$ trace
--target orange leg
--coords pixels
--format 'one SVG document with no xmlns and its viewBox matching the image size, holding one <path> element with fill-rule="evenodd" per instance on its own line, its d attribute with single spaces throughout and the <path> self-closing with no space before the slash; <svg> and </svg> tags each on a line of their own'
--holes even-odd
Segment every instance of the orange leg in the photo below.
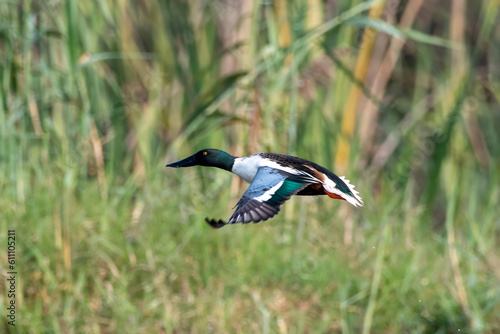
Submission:
<svg viewBox="0 0 500 334">
<path fill-rule="evenodd" d="M 338 195 L 333 193 L 331 193 L 325 190 L 326 194 L 331 198 L 336 199 L 345 200 L 345 199 Z"/>
</svg>

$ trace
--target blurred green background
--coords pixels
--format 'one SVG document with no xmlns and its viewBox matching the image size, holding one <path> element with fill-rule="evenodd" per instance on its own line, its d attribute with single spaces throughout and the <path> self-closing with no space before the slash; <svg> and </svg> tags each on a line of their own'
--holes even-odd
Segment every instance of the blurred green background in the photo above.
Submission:
<svg viewBox="0 0 500 334">
<path fill-rule="evenodd" d="M 4 246 L 8 228 L 17 230 L 17 326 L 8 326 L 3 310 L 0 331 L 30 333 L 500 333 L 500 130 L 500 1 L 387 0 L 147 1 L 6 0 L 0 2 L 0 240 Z M 207 217 L 227 219 L 246 186 L 228 172 L 210 168 L 166 169 L 165 165 L 204 148 L 220 148 L 240 157 L 259 152 L 291 154 L 312 160 L 353 181 L 365 202 L 365 208 L 353 209 L 345 202 L 324 198 L 294 197 L 283 206 L 280 214 L 270 221 L 213 230 L 202 221 Z M 8 301 L 6 292 L 0 294 L 2 310 Z M 2 272 L 7 267 L 7 256 L 1 256 Z M 4 278 L 0 289 L 8 289 Z"/>
</svg>

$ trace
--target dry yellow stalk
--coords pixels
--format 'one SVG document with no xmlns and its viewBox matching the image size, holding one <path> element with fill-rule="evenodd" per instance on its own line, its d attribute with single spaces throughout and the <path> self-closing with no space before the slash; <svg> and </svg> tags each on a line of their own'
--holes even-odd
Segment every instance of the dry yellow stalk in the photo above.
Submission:
<svg viewBox="0 0 500 334">
<path fill-rule="evenodd" d="M 350 143 L 353 137 L 356 121 L 357 111 L 362 95 L 362 91 L 359 86 L 353 83 L 347 101 L 344 112 L 342 123 L 342 129 L 337 150 L 335 163 L 337 170 L 343 171 L 347 170 L 350 152 Z M 355 79 L 364 83 L 368 70 L 376 35 L 376 30 L 372 28 L 366 28 L 363 34 L 362 42 L 360 47 L 360 51 L 355 70 Z M 382 13 L 384 6 L 384 2 L 377 2 L 370 8 L 369 17 L 372 19 L 379 19 Z"/>
</svg>

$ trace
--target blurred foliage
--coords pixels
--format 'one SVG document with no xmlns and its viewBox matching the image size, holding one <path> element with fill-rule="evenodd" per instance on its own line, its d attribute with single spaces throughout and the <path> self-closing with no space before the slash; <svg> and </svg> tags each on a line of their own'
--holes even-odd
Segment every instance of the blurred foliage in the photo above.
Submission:
<svg viewBox="0 0 500 334">
<path fill-rule="evenodd" d="M 206 1 L 127 1 L 22 0 L 0 2 L 0 238 L 6 241 L 8 228 L 17 230 L 18 322 L 15 328 L 2 323 L 6 332 L 33 333 L 189 333 L 339 333 L 494 333 L 500 331 L 500 211 L 500 132 L 500 25 L 498 1 L 433 0 L 381 1 L 342 0 Z M 367 204 L 361 211 L 327 198 L 292 198 L 271 222 L 231 226 L 215 231 L 204 225 L 204 216 L 227 217 L 245 187 L 235 177 L 218 170 L 198 168 L 165 171 L 165 164 L 209 146 L 241 156 L 261 152 L 294 154 L 314 161 L 350 178 Z M 0 304 L 5 305 L 8 297 L 3 292 Z"/>
</svg>

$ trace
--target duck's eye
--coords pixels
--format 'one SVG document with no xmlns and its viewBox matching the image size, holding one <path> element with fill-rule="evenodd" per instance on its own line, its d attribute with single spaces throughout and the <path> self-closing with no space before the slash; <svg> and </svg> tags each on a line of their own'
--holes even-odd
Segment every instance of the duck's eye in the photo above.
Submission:
<svg viewBox="0 0 500 334">
<path fill-rule="evenodd" d="M 203 155 L 207 155 L 208 154 L 205 150 L 203 153 Z"/>
</svg>

